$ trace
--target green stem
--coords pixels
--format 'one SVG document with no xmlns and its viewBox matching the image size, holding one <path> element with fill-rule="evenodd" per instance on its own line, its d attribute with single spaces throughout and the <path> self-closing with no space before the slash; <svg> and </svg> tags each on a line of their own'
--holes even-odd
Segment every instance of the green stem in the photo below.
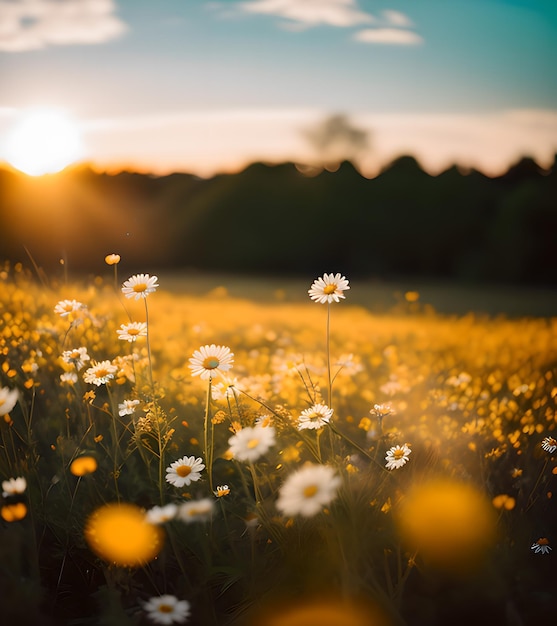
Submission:
<svg viewBox="0 0 557 626">
<path fill-rule="evenodd" d="M 209 424 L 211 420 L 210 409 L 212 378 L 209 377 L 204 420 L 204 451 L 211 493 L 213 490 L 212 464 L 213 442 L 209 442 Z"/>
<path fill-rule="evenodd" d="M 326 333 L 326 348 L 327 370 L 327 404 L 330 408 L 332 405 L 332 380 L 331 375 L 330 352 L 330 304 L 328 301 L 327 306 Z"/>
</svg>

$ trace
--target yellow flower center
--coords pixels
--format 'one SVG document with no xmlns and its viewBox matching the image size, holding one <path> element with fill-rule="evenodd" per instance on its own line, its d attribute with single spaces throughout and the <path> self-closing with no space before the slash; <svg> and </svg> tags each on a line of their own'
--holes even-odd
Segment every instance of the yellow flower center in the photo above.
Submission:
<svg viewBox="0 0 557 626">
<path fill-rule="evenodd" d="M 312 498 L 317 493 L 318 489 L 319 488 L 315 485 L 310 485 L 305 488 L 303 492 L 304 497 L 308 498 Z"/>
<path fill-rule="evenodd" d="M 192 470 L 190 466 L 184 465 L 180 466 L 176 468 L 176 473 L 181 477 L 185 477 L 189 475 L 190 474 Z"/>
<path fill-rule="evenodd" d="M 329 295 L 334 293 L 337 289 L 337 285 L 335 284 L 328 284 L 323 290 L 324 294 Z"/>
<path fill-rule="evenodd" d="M 395 460 L 399 460 L 404 457 L 405 453 L 404 450 L 400 449 L 393 451 L 393 456 Z"/>
<path fill-rule="evenodd" d="M 146 291 L 147 287 L 147 284 L 145 283 L 139 283 L 133 286 L 133 291 L 137 293 L 140 293 Z"/>
<path fill-rule="evenodd" d="M 537 542 L 538 545 L 549 545 L 549 540 L 546 538 L 540 538 Z"/>
<path fill-rule="evenodd" d="M 220 362 L 219 361 L 216 357 L 212 356 L 205 358 L 203 362 L 203 367 L 208 370 L 215 369 L 219 366 Z"/>
<path fill-rule="evenodd" d="M 132 336 L 138 335 L 140 331 L 136 328 L 129 328 L 127 331 L 128 334 Z"/>
<path fill-rule="evenodd" d="M 172 606 L 165 604 L 160 604 L 158 608 L 159 612 L 164 613 L 172 613 L 174 609 L 173 608 Z"/>
<path fill-rule="evenodd" d="M 101 378 L 103 378 L 109 375 L 110 373 L 107 369 L 101 368 L 96 371 L 96 377 L 100 379 Z"/>
<path fill-rule="evenodd" d="M 252 439 L 247 443 L 247 447 L 250 449 L 254 449 L 259 443 L 259 439 L 255 438 L 253 439 Z"/>
</svg>

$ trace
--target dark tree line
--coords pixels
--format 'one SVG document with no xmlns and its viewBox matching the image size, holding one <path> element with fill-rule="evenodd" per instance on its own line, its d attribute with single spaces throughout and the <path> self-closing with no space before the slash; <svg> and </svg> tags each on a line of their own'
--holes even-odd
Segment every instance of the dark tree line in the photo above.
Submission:
<svg viewBox="0 0 557 626">
<path fill-rule="evenodd" d="M 524 158 L 500 177 L 490 178 L 477 171 L 463 172 L 455 166 L 434 177 L 426 173 L 412 157 L 400 157 L 373 179 L 366 179 L 348 162 L 343 162 L 335 173 L 325 170 L 314 176 L 303 175 L 294 164 L 268 165 L 257 163 L 236 174 L 216 176 L 206 180 L 185 173 L 159 177 L 124 172 L 113 176 L 82 167 L 37 179 L 0 169 L 0 257 L 27 262 L 27 248 L 37 263 L 51 272 L 63 257 L 73 270 L 99 272 L 105 253 L 118 252 L 127 270 L 152 272 L 165 267 L 252 273 L 304 274 L 338 270 L 354 276 L 390 278 L 407 274 L 461 281 L 556 285 L 555 247 L 557 232 L 557 166 L 544 171 L 533 159 Z"/>
</svg>

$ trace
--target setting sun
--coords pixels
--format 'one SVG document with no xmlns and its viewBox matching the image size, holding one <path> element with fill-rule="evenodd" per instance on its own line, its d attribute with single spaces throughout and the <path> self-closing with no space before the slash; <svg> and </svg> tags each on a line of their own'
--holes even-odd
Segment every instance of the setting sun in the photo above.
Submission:
<svg viewBox="0 0 557 626">
<path fill-rule="evenodd" d="M 27 174 L 34 176 L 58 172 L 77 160 L 81 156 L 82 150 L 80 131 L 75 121 L 66 112 L 48 109 L 34 109 L 22 113 L 15 123 L 7 139 L 6 156 L 9 163 L 15 168 Z"/>
</svg>

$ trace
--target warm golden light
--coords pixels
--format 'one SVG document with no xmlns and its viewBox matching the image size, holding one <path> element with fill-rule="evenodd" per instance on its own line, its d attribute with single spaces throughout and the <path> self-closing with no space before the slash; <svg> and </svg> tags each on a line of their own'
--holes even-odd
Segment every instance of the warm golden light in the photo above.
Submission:
<svg viewBox="0 0 557 626">
<path fill-rule="evenodd" d="M 161 528 L 149 523 L 146 519 L 144 511 L 132 504 L 108 504 L 99 508 L 89 517 L 84 532 L 85 538 L 91 549 L 99 556 L 107 561 L 123 567 L 136 567 L 141 566 L 153 559 L 162 548 L 164 540 L 164 534 Z"/>
<path fill-rule="evenodd" d="M 401 502 L 395 516 L 401 536 L 409 549 L 417 549 L 419 554 L 430 564 L 447 571 L 461 573 L 472 571 L 481 564 L 483 558 L 496 539 L 496 518 L 490 502 L 482 492 L 472 485 L 444 478 L 435 478 L 413 486 Z"/>
<path fill-rule="evenodd" d="M 33 109 L 24 112 L 17 120 L 7 138 L 5 151 L 7 161 L 15 168 L 29 175 L 36 176 L 60 171 L 77 160 L 82 156 L 82 148 L 80 132 L 76 123 L 66 112 L 48 109 Z"/>
</svg>

